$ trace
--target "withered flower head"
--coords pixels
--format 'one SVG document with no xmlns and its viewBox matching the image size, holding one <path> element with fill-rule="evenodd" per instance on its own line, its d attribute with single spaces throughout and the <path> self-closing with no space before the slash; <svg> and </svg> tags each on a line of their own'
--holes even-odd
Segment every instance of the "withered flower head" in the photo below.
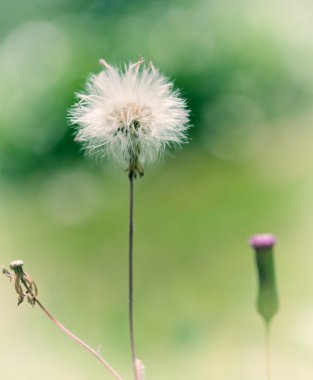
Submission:
<svg viewBox="0 0 313 380">
<path fill-rule="evenodd" d="M 10 263 L 10 267 L 13 271 L 12 273 L 3 267 L 2 268 L 3 273 L 10 279 L 10 281 L 14 282 L 15 289 L 18 295 L 18 306 L 22 303 L 26 296 L 28 301 L 33 307 L 36 302 L 36 298 L 38 294 L 38 289 L 35 283 L 32 279 L 28 274 L 24 272 L 23 268 L 24 262 L 21 260 L 15 260 Z"/>
</svg>

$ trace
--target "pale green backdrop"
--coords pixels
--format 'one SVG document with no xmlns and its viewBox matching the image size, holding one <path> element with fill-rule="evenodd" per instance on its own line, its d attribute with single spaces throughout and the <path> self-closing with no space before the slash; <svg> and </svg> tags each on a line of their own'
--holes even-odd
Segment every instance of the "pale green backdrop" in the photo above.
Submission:
<svg viewBox="0 0 313 380">
<path fill-rule="evenodd" d="M 190 144 L 179 152 L 173 152 L 157 165 L 146 169 L 146 176 L 135 184 L 135 321 L 138 356 L 146 363 L 146 380 L 265 380 L 264 329 L 255 307 L 257 285 L 252 252 L 246 241 L 256 232 L 271 232 L 277 235 L 276 260 L 281 307 L 272 329 L 272 354 L 273 380 L 311 380 L 313 375 L 313 239 L 312 235 L 313 213 L 313 3 L 309 1 L 218 1 L 36 0 L 0 0 L 0 263 L 7 267 L 10 261 L 21 257 L 25 262 L 25 268 L 38 283 L 41 301 L 67 326 L 97 349 L 130 380 L 131 374 L 127 316 L 127 250 L 128 180 L 123 168 L 88 160 L 73 142 L 73 132 L 67 124 L 66 110 L 74 101 L 74 92 L 82 89 L 88 72 L 99 72 L 98 59 L 103 57 L 113 65 L 137 59 L 139 53 L 173 79 L 188 100 L 193 125 Z M 0 282 L 1 309 L 0 324 L 0 371 L 2 380 L 63 380 L 110 379 L 110 375 L 90 356 L 64 336 L 39 310 L 25 303 L 18 308 L 13 287 L 4 276 Z"/>
</svg>

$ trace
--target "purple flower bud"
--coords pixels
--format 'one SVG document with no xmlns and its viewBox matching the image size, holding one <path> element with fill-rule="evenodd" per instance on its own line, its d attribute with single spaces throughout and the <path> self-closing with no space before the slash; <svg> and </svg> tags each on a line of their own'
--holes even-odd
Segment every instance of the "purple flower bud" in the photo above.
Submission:
<svg viewBox="0 0 313 380">
<path fill-rule="evenodd" d="M 253 236 L 248 242 L 255 251 L 255 256 L 258 278 L 259 285 L 257 301 L 257 305 L 258 311 L 264 320 L 267 326 L 269 325 L 271 320 L 277 312 L 279 300 L 278 299 L 278 294 L 276 284 L 273 247 L 276 242 L 276 238 L 270 234 L 259 234 Z"/>
<path fill-rule="evenodd" d="M 257 249 L 267 248 L 271 248 L 275 245 L 276 241 L 276 238 L 271 234 L 258 234 L 253 236 L 249 239 L 249 243 L 252 248 Z"/>
</svg>

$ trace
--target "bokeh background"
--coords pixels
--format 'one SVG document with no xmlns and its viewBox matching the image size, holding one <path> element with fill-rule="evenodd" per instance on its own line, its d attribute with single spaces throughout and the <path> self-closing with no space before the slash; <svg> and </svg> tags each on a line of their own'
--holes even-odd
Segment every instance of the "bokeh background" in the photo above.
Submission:
<svg viewBox="0 0 313 380">
<path fill-rule="evenodd" d="M 190 144 L 177 152 L 172 152 L 158 165 L 146 169 L 146 176 L 136 183 L 135 282 L 135 318 L 138 355 L 146 364 L 146 377 L 150 380 L 188 379 L 199 380 L 265 380 L 264 325 L 254 309 L 257 286 L 252 252 L 247 243 L 248 237 L 257 232 L 271 232 L 278 236 L 276 260 L 281 307 L 272 327 L 272 354 L 273 380 L 313 379 L 313 256 L 312 251 L 313 195 L 313 3 L 308 0 L 222 1 L 204 0 L 134 0 L 0 0 L 0 256 L 3 266 L 20 257 L 39 286 L 41 300 L 62 322 L 104 355 L 127 379 L 131 379 L 127 316 L 127 255 L 128 181 L 123 169 L 108 163 L 90 162 L 73 140 L 73 130 L 68 126 L 67 111 L 74 101 L 74 92 L 82 89 L 89 72 L 99 72 L 98 59 L 102 57 L 114 65 L 137 59 L 139 53 L 172 78 L 188 100 L 193 125 Z M 66 337 L 37 309 L 23 303 L 17 310 L 17 299 L 11 284 L 3 276 L 1 280 L 0 365 L 1 379 L 63 380 L 110 379 L 110 375 L 90 356 Z"/>
</svg>

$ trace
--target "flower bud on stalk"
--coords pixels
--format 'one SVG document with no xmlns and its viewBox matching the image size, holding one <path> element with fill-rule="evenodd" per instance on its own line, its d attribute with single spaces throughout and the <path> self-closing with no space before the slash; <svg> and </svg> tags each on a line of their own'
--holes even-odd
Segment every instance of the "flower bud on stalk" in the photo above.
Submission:
<svg viewBox="0 0 313 380">
<path fill-rule="evenodd" d="M 255 251 L 255 255 L 259 284 L 259 288 L 257 300 L 257 309 L 268 327 L 278 308 L 278 294 L 276 284 L 273 247 L 276 242 L 275 236 L 268 234 L 260 234 L 252 237 L 249 242 L 251 246 Z"/>
</svg>

